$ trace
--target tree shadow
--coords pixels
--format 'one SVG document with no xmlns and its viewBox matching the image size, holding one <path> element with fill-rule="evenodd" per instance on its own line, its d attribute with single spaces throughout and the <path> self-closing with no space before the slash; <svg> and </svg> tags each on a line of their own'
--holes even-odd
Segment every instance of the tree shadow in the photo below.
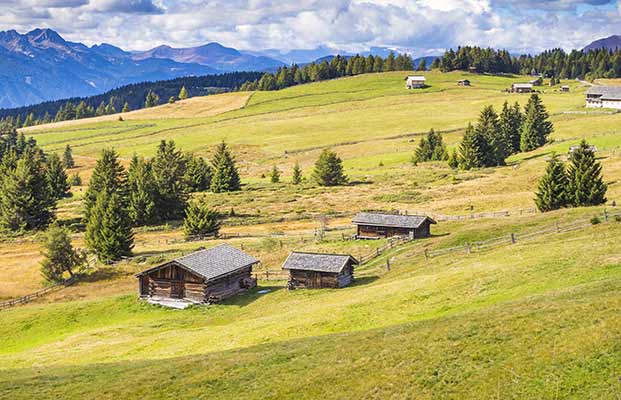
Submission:
<svg viewBox="0 0 621 400">
<path fill-rule="evenodd" d="M 285 289 L 285 286 L 279 286 L 272 285 L 268 286 L 258 286 L 248 291 L 235 296 L 224 299 L 216 304 L 220 305 L 237 306 L 243 307 L 248 305 L 265 295 L 274 293 L 281 290 Z M 269 290 L 269 293 L 258 293 L 264 290 Z"/>
<path fill-rule="evenodd" d="M 374 184 L 374 182 L 369 180 L 363 180 L 365 181 L 359 180 L 352 180 L 354 181 L 350 181 L 347 186 L 355 186 L 366 185 L 370 185 Z"/>
<path fill-rule="evenodd" d="M 364 277 L 354 277 L 354 278 L 353 282 L 347 287 L 355 287 L 368 285 L 373 283 L 379 279 L 379 276 L 366 276 Z"/>
<path fill-rule="evenodd" d="M 118 278 L 129 275 L 124 271 L 120 270 L 113 266 L 104 266 L 96 269 L 89 273 L 79 275 L 79 282 L 86 283 L 92 283 L 100 281 L 112 280 Z"/>
</svg>

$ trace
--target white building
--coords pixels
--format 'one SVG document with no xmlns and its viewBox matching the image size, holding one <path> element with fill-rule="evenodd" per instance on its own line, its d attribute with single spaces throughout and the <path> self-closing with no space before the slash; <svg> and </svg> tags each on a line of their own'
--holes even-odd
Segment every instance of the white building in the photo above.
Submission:
<svg viewBox="0 0 621 400">
<path fill-rule="evenodd" d="M 534 88 L 532 83 L 513 83 L 512 86 L 511 91 L 515 93 L 530 93 L 534 91 Z"/>
<path fill-rule="evenodd" d="M 621 86 L 593 86 L 586 91 L 586 108 L 605 108 L 621 110 Z"/>
<path fill-rule="evenodd" d="M 423 88 L 426 87 L 426 78 L 423 76 L 407 76 L 406 79 L 406 88 L 409 89 Z"/>
</svg>

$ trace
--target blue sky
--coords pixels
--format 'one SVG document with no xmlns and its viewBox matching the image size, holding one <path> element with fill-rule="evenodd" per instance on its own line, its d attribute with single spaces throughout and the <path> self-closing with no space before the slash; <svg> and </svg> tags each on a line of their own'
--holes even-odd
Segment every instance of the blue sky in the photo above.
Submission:
<svg viewBox="0 0 621 400">
<path fill-rule="evenodd" d="M 278 49 L 283 52 L 293 49 L 311 49 L 321 46 L 350 52 L 363 51 L 371 47 L 387 47 L 408 51 L 415 55 L 435 54 L 460 44 L 472 44 L 505 48 L 515 52 L 536 51 L 552 47 L 579 48 L 598 38 L 621 33 L 620 0 L 550 0 L 546 1 L 480 0 L 298 0 L 294 1 L 260 0 L 0 0 L 2 11 L 0 15 L 0 30 L 13 29 L 24 32 L 40 26 L 58 30 L 66 39 L 93 44 L 104 42 L 132 50 L 141 50 L 164 44 L 180 47 L 198 45 L 213 41 L 244 50 Z"/>
</svg>

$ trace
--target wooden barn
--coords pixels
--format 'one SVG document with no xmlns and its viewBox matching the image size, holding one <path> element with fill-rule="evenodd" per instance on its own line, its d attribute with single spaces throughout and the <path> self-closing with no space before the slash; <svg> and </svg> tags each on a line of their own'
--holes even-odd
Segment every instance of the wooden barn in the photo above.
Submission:
<svg viewBox="0 0 621 400">
<path fill-rule="evenodd" d="M 289 280 L 288 285 L 289 289 L 295 289 L 306 288 L 310 289 L 331 288 L 340 288 L 345 287 L 352 283 L 354 279 L 354 266 L 358 265 L 358 261 L 353 257 L 349 255 L 291 252 L 283 265 L 283 270 L 289 271 Z"/>
<path fill-rule="evenodd" d="M 457 84 L 459 85 L 457 86 L 471 86 L 471 84 L 470 80 L 466 79 L 461 79 L 463 80 L 459 80 Z"/>
<path fill-rule="evenodd" d="M 423 76 L 408 76 L 405 78 L 406 82 L 406 88 L 409 89 L 414 89 L 425 88 L 426 86 L 426 78 Z"/>
<path fill-rule="evenodd" d="M 511 92 L 518 93 L 530 93 L 534 91 L 534 85 L 531 83 L 514 83 L 511 88 Z"/>
<path fill-rule="evenodd" d="M 356 237 L 360 239 L 369 239 L 386 238 L 399 236 L 408 237 L 412 239 L 429 237 L 431 233 L 429 228 L 433 224 L 438 223 L 428 216 L 410 215 L 402 215 L 383 213 L 361 212 L 356 215 L 352 222 L 357 228 Z"/>
<path fill-rule="evenodd" d="M 152 299 L 171 299 L 184 300 L 194 303 L 212 303 L 236 295 L 256 286 L 256 279 L 252 278 L 252 267 L 260 262 L 253 257 L 227 244 L 223 244 L 207 250 L 201 250 L 144 271 L 136 275 L 139 285 L 139 294 L 141 298 Z"/>
</svg>

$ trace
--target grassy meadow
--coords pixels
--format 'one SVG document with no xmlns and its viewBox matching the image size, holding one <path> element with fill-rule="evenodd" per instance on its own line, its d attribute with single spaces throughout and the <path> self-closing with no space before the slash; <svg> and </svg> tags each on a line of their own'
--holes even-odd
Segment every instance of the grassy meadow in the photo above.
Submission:
<svg viewBox="0 0 621 400">
<path fill-rule="evenodd" d="M 464 129 L 488 103 L 500 109 L 505 100 L 525 105 L 529 96 L 505 93 L 506 87 L 529 78 L 428 72 L 429 89 L 404 90 L 404 73 L 369 74 L 289 88 L 278 92 L 237 93 L 197 98 L 104 120 L 75 121 L 26 129 L 46 150 L 59 152 L 70 143 L 85 186 L 101 148 L 113 146 L 127 163 L 132 154 L 153 155 L 160 139 L 173 139 L 181 149 L 209 157 L 216 144 L 225 139 L 237 157 L 244 186 L 240 193 L 198 194 L 223 213 L 235 212 L 224 221 L 223 233 L 252 235 L 226 240 L 261 259 L 260 269 L 278 270 L 290 250 L 340 252 L 358 256 L 372 252 L 386 241 L 349 241 L 351 214 L 362 209 L 398 210 L 443 216 L 511 210 L 511 217 L 442 222 L 432 228 L 433 236 L 398 248 L 357 270 L 357 283 L 343 290 L 287 291 L 281 281 L 260 282 L 258 290 L 214 306 L 177 311 L 144 304 L 136 300 L 135 272 L 199 248 L 212 246 L 222 241 L 185 242 L 178 222 L 136 230 L 135 259 L 112 266 L 94 268 L 83 281 L 32 304 L 0 312 L 0 399 L 55 398 L 243 398 L 488 399 L 609 399 L 621 397 L 621 289 L 620 222 L 616 221 L 473 254 L 453 254 L 425 260 L 422 251 L 535 231 L 551 225 L 602 216 L 604 207 L 563 210 L 546 214 L 518 213 L 533 208 L 533 192 L 552 152 L 563 154 L 584 137 L 597 147 L 608 189 L 609 209 L 621 199 L 621 114 L 586 113 L 582 83 L 569 81 L 570 94 L 543 85 L 541 95 L 555 125 L 551 143 L 535 151 L 511 156 L 506 167 L 472 171 L 453 171 L 442 163 L 411 164 L 411 158 L 420 136 L 432 128 L 443 132 L 449 148 L 458 144 Z M 0 300 L 27 294 L 43 286 L 38 272 L 41 248 L 36 236 L 0 242 Z M 310 183 L 311 167 L 322 149 L 330 147 L 339 152 L 351 184 L 336 188 L 320 188 Z M 71 224 L 79 218 L 84 187 L 77 187 L 73 197 L 59 203 L 59 219 Z M 289 184 L 291 170 L 296 161 L 302 166 L 306 180 L 300 187 Z M 320 215 L 326 215 L 328 231 L 323 241 L 315 240 Z M 283 183 L 269 184 L 269 171 L 276 164 L 283 172 Z M 467 76 L 473 87 L 457 87 L 456 81 Z M 83 246 L 82 232 L 75 232 L 74 245 Z"/>
</svg>

